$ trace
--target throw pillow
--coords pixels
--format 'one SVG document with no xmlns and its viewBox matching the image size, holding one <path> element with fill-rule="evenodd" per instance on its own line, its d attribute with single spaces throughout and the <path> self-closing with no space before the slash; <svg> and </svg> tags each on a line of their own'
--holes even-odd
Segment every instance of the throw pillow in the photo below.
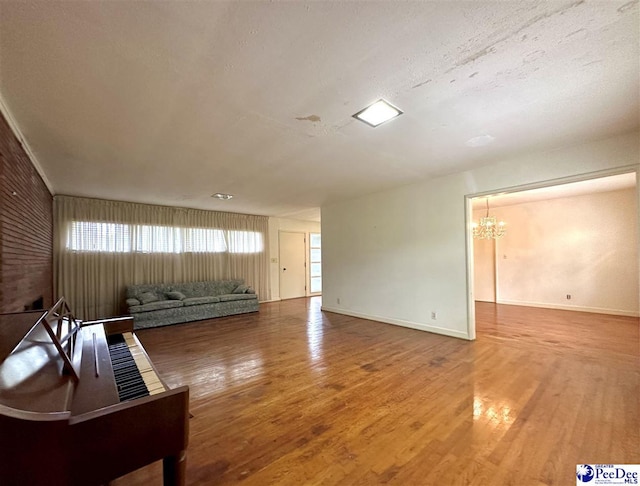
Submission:
<svg viewBox="0 0 640 486">
<path fill-rule="evenodd" d="M 186 298 L 186 296 L 182 293 L 178 291 L 171 291 L 166 293 L 166 296 L 171 300 L 182 300 Z"/>
<path fill-rule="evenodd" d="M 158 301 L 159 299 L 154 293 L 150 292 L 146 292 L 139 295 L 138 298 L 143 305 L 146 304 Z"/>
<path fill-rule="evenodd" d="M 130 299 L 126 299 L 126 302 L 129 307 L 140 305 L 141 303 L 138 299 L 134 298 L 128 298 Z"/>
<path fill-rule="evenodd" d="M 243 294 L 250 288 L 246 285 L 239 285 L 239 286 L 235 288 L 232 292 L 234 294 Z"/>
</svg>

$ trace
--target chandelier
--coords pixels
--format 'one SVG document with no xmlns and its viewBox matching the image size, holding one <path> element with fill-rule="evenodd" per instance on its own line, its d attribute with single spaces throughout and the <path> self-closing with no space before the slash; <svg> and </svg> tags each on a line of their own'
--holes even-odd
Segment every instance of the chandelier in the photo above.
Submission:
<svg viewBox="0 0 640 486">
<path fill-rule="evenodd" d="M 497 222 L 496 218 L 489 215 L 489 200 L 487 197 L 486 202 L 486 216 L 481 218 L 479 223 L 472 223 L 473 237 L 479 239 L 496 239 L 505 235 L 506 231 L 505 227 L 506 223 L 503 221 Z"/>
</svg>

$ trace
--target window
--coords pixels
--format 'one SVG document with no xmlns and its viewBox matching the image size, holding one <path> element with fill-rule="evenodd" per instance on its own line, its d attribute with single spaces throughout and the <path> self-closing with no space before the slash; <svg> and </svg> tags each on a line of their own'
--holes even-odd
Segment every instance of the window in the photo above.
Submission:
<svg viewBox="0 0 640 486">
<path fill-rule="evenodd" d="M 97 222 L 72 222 L 67 237 L 67 249 L 78 252 L 161 253 L 220 253 L 224 252 L 240 254 L 245 253 L 260 253 L 264 250 L 263 237 L 261 232 L 225 230 L 209 228 L 186 228 L 166 226 L 134 225 Z"/>
<path fill-rule="evenodd" d="M 256 253 L 261 252 L 263 248 L 262 235 L 261 233 L 248 231 L 229 231 L 224 234 L 227 241 L 227 248 L 230 253 Z"/>
<path fill-rule="evenodd" d="M 322 279 L 321 256 L 321 234 L 317 233 L 310 233 L 310 293 L 322 292 Z"/>
<path fill-rule="evenodd" d="M 185 251 L 193 253 L 211 253 L 226 252 L 227 246 L 225 242 L 224 231 L 217 229 L 195 228 L 185 229 Z"/>
<path fill-rule="evenodd" d="M 165 226 L 155 226 L 142 225 L 132 227 L 135 235 L 134 242 L 134 251 L 142 253 L 182 253 L 181 234 L 180 228 L 173 228 Z"/>
<path fill-rule="evenodd" d="M 108 223 L 73 222 L 70 228 L 67 240 L 67 249 L 76 251 L 97 252 L 131 252 L 131 241 L 130 228 L 128 225 Z"/>
</svg>

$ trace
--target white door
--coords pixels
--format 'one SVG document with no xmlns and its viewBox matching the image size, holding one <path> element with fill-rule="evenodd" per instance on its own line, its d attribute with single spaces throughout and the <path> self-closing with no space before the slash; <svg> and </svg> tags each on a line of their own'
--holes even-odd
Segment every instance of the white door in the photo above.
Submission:
<svg viewBox="0 0 640 486">
<path fill-rule="evenodd" d="M 280 299 L 287 299 L 306 296 L 306 250 L 305 233 L 288 232 L 280 231 L 279 236 L 280 287 Z"/>
</svg>

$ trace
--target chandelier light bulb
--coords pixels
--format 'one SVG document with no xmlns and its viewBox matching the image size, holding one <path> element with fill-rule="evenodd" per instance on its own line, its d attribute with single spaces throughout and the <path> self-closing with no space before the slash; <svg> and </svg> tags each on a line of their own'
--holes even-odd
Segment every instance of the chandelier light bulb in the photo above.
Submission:
<svg viewBox="0 0 640 486">
<path fill-rule="evenodd" d="M 489 216 L 489 204 L 488 197 L 486 203 L 487 207 L 486 216 L 481 218 L 479 223 L 472 222 L 472 233 L 474 238 L 479 239 L 497 239 L 505 235 L 506 231 L 506 223 L 503 221 L 497 222 L 495 217 Z"/>
</svg>

